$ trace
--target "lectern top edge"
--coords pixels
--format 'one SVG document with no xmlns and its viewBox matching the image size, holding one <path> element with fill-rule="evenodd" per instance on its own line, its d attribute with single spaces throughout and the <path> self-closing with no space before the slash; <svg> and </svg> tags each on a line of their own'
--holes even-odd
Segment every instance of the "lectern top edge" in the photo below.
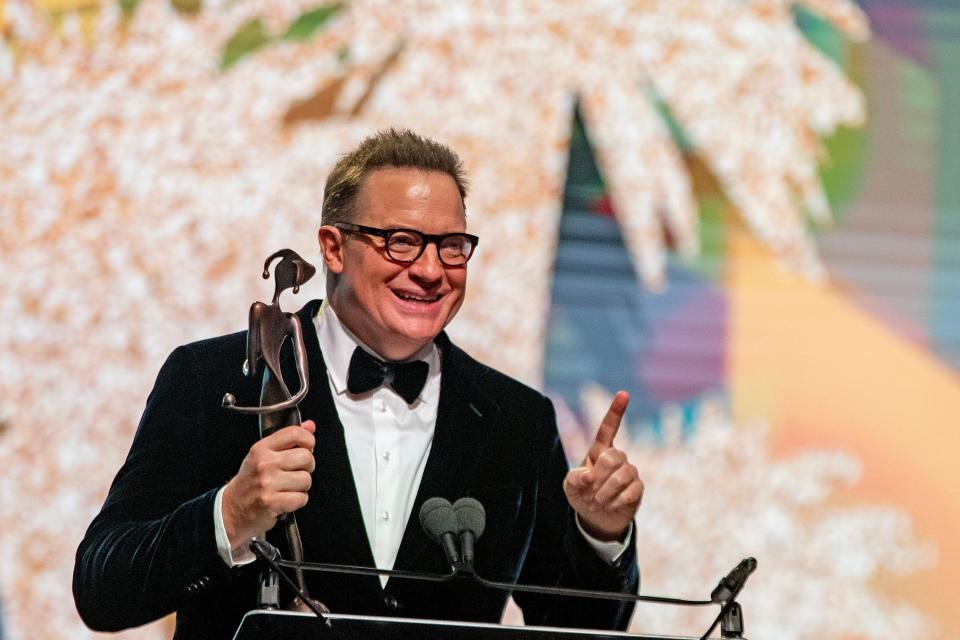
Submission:
<svg viewBox="0 0 960 640">
<path fill-rule="evenodd" d="M 433 627 L 474 632 L 485 630 L 484 635 L 492 639 L 500 637 L 512 638 L 522 634 L 532 639 L 541 638 L 579 638 L 590 637 L 599 639 L 616 638 L 631 638 L 635 640 L 698 640 L 692 637 L 682 636 L 642 635 L 625 632 L 594 629 L 504 625 L 493 623 L 447 620 L 391 617 L 328 613 L 324 616 L 336 627 L 338 622 L 377 625 L 395 624 L 408 627 L 412 625 L 426 628 Z M 305 623 L 312 619 L 316 620 L 314 614 L 290 611 L 272 611 L 255 609 L 247 612 L 241 622 L 235 640 L 241 640 L 245 637 L 242 631 L 251 624 L 258 626 L 260 622 L 270 619 L 281 625 L 284 621 Z M 316 638 L 324 637 L 321 632 Z M 334 633 L 331 637 L 336 638 L 338 634 Z"/>
</svg>

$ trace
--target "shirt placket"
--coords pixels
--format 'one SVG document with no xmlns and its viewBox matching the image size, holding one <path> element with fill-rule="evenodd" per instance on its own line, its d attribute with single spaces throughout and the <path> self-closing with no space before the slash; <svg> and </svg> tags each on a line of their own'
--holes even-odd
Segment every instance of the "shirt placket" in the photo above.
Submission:
<svg viewBox="0 0 960 640">
<path fill-rule="evenodd" d="M 396 544 L 394 533 L 396 526 L 398 495 L 401 483 L 398 455 L 398 436 L 397 417 L 389 395 L 392 391 L 382 388 L 374 394 L 373 403 L 375 478 L 375 528 L 373 545 L 375 558 L 377 565 L 387 569 L 392 567 Z"/>
</svg>

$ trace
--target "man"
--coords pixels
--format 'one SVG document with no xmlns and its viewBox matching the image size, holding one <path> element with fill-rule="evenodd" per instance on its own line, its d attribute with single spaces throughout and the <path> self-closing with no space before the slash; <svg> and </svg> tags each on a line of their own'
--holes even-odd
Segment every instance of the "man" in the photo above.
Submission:
<svg viewBox="0 0 960 640">
<path fill-rule="evenodd" d="M 407 131 L 390 131 L 369 138 L 336 165 L 326 183 L 319 240 L 327 275 L 328 300 L 310 303 L 299 312 L 308 354 L 310 389 L 300 408 L 305 421 L 258 440 L 257 420 L 221 409 L 220 398 L 230 390 L 244 406 L 256 403 L 260 380 L 243 378 L 245 332 L 196 343 L 175 349 L 160 372 L 127 459 L 77 553 L 73 592 L 82 617 L 93 629 L 114 630 L 139 625 L 177 611 L 177 638 L 230 638 L 244 612 L 255 607 L 257 565 L 249 563 L 248 539 L 269 532 L 282 513 L 296 512 L 307 560 L 432 572 L 446 572 L 444 556 L 423 534 L 416 515 L 427 498 L 475 496 L 486 507 L 487 527 L 476 547 L 476 571 L 488 579 L 528 584 L 625 591 L 638 589 L 632 522 L 644 490 L 636 469 L 612 443 L 627 403 L 626 393 L 618 393 L 582 466 L 567 472 L 551 403 L 539 393 L 478 363 L 452 344 L 443 331 L 463 303 L 468 262 L 478 240 L 466 233 L 465 181 L 459 160 L 450 149 Z M 309 591 L 336 612 L 485 621 L 499 621 L 507 595 L 463 579 L 444 583 L 314 573 L 308 574 Z M 633 607 L 606 600 L 570 600 L 516 593 L 527 624 L 624 629 Z M 388 379 L 364 383 L 356 376 L 357 362 L 372 358 L 389 363 L 426 362 L 413 390 Z M 286 381 L 297 380 L 290 349 L 284 355 Z M 275 530 L 267 538 L 286 549 Z"/>
</svg>

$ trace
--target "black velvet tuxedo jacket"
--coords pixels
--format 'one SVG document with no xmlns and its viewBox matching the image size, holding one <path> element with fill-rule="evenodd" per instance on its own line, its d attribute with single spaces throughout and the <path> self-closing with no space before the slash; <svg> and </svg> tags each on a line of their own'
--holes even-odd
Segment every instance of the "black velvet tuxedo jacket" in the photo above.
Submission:
<svg viewBox="0 0 960 640">
<path fill-rule="evenodd" d="M 221 409 L 221 397 L 229 390 L 241 405 L 256 405 L 261 380 L 243 377 L 240 367 L 245 357 L 246 331 L 178 347 L 163 365 L 148 401 L 127 459 L 115 479 L 101 511 L 93 521 L 77 551 L 73 588 L 78 611 L 91 628 L 109 631 L 140 625 L 177 611 L 176 638 L 212 640 L 231 637 L 245 611 L 255 608 L 257 566 L 228 568 L 217 554 L 213 511 L 216 492 L 238 471 L 241 461 L 258 437 L 258 419 Z M 543 395 L 473 360 L 442 334 L 436 339 L 442 353 L 441 391 L 434 441 L 394 568 L 439 573 L 448 571 L 442 551 L 423 534 L 417 516 L 424 500 L 437 495 L 453 501 L 464 496 L 475 496 L 486 508 L 487 528 L 476 547 L 478 574 L 500 581 L 636 592 L 639 580 L 633 543 L 614 567 L 602 561 L 579 534 L 561 487 L 567 467 L 558 437 L 552 405 Z M 314 300 L 299 312 L 308 351 L 310 390 L 300 407 L 303 418 L 316 421 L 316 466 L 308 504 L 297 513 L 307 561 L 374 566 L 359 506 L 341 425 L 331 394 L 312 319 L 320 304 Z M 496 622 L 500 619 L 507 595 L 460 578 L 448 584 L 391 579 L 384 589 L 376 577 L 307 573 L 310 592 L 334 612 Z M 563 599 L 516 594 L 527 624 L 625 629 L 633 606 L 608 601 Z M 295 388 L 297 379 L 288 340 L 284 356 L 285 378 Z M 289 558 L 278 527 L 267 536 Z"/>
</svg>

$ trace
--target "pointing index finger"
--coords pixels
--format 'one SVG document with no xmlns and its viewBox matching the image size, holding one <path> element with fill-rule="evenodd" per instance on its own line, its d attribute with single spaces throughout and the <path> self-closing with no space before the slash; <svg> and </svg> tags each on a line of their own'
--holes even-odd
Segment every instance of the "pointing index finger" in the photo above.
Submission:
<svg viewBox="0 0 960 640">
<path fill-rule="evenodd" d="M 613 446 L 613 442 L 618 431 L 629 401 L 629 394 L 622 390 L 617 392 L 607 412 L 602 421 L 595 437 L 595 445 L 600 445 L 605 448 Z"/>
</svg>

